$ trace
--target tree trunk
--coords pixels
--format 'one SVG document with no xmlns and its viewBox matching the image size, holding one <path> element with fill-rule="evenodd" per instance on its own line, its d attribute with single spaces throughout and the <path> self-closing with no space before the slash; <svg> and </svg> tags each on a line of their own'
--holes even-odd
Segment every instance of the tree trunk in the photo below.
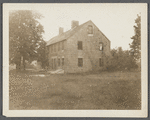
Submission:
<svg viewBox="0 0 150 120">
<path fill-rule="evenodd" d="M 21 69 L 21 64 L 20 63 L 16 63 L 16 71 L 20 71 Z"/>
<path fill-rule="evenodd" d="M 20 71 L 21 69 L 21 57 L 18 57 L 16 61 L 16 71 Z"/>
</svg>

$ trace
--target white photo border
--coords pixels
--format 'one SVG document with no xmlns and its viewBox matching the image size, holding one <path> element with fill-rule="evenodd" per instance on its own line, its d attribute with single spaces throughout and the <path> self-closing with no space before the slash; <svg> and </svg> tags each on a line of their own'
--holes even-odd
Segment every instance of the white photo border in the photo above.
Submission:
<svg viewBox="0 0 150 120">
<path fill-rule="evenodd" d="M 135 117 L 144 118 L 148 117 L 148 22 L 147 24 L 148 17 L 147 19 L 148 10 L 147 3 L 88 3 L 89 4 L 119 4 L 126 4 L 124 5 L 130 4 L 137 5 L 135 4 L 140 4 L 141 6 L 141 56 L 141 104 L 141 110 L 9 110 L 9 11 L 12 10 L 16 9 L 20 10 L 23 9 L 32 10 L 32 5 L 37 5 L 37 7 L 42 4 L 43 5 L 47 5 L 52 3 L 41 4 L 43 3 L 40 3 L 13 3 L 4 3 L 3 6 L 3 115 L 9 117 Z M 59 5 L 67 5 L 65 4 L 56 4 Z M 81 4 L 87 4 L 85 3 L 78 3 Z"/>
</svg>

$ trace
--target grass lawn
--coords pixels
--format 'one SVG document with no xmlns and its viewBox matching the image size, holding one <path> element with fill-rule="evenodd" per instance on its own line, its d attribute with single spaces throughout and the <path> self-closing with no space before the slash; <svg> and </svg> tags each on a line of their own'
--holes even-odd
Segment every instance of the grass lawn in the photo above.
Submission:
<svg viewBox="0 0 150 120">
<path fill-rule="evenodd" d="M 40 73 L 38 73 L 27 71 L 23 73 L 17 73 L 13 70 L 11 70 L 9 78 L 9 106 L 10 110 L 17 110 L 24 109 L 22 110 L 51 109 L 84 109 L 88 110 L 97 109 L 119 109 L 117 110 L 126 109 L 141 109 L 141 77 L 140 72 L 102 72 L 98 74 L 75 74 L 53 75 L 45 74 L 45 76 L 34 76 Z"/>
</svg>

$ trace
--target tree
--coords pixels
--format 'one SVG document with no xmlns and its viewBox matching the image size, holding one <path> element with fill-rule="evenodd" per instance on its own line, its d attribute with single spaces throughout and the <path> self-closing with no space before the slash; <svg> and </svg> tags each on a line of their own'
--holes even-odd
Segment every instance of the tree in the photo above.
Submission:
<svg viewBox="0 0 150 120">
<path fill-rule="evenodd" d="M 121 47 L 120 47 L 116 49 L 112 49 L 111 51 L 112 57 L 110 58 L 107 57 L 106 62 L 107 60 L 107 64 L 106 66 L 108 70 L 125 70 L 125 69 L 127 70 L 134 69 L 138 68 L 137 61 L 140 61 L 141 57 L 141 16 L 137 15 L 137 17 L 135 21 L 136 25 L 134 25 L 134 27 L 135 35 L 130 38 L 134 40 L 131 42 L 133 43 L 129 44 L 131 49 L 129 51 L 127 50 L 123 51 Z"/>
<path fill-rule="evenodd" d="M 112 49 L 111 52 L 111 56 L 113 57 L 109 58 L 111 57 L 107 57 L 106 62 L 107 64 L 106 65 L 107 69 L 111 71 L 130 70 L 132 68 L 136 68 L 137 66 L 135 62 L 130 54 L 131 53 L 127 50 L 123 51 L 121 47 L 116 48 L 118 49 Z"/>
<path fill-rule="evenodd" d="M 41 41 L 39 45 L 40 45 L 38 49 L 37 48 L 37 53 L 38 57 L 37 55 L 37 61 L 40 62 L 41 62 L 41 67 L 44 68 L 48 67 L 49 63 L 48 62 L 48 51 L 46 47 L 46 43 L 43 39 L 43 41 Z"/>
<path fill-rule="evenodd" d="M 129 51 L 131 51 L 133 55 L 133 59 L 136 61 L 140 59 L 141 57 L 141 16 L 137 15 L 137 18 L 135 20 L 136 25 L 134 25 L 134 27 L 135 35 L 130 38 L 133 39 L 132 43 L 130 45 L 131 50 Z"/>
<path fill-rule="evenodd" d="M 43 27 L 38 20 L 42 18 L 43 16 L 40 14 L 33 11 L 27 10 L 18 10 L 20 11 L 16 11 L 10 12 L 9 17 L 9 58 L 10 64 L 16 64 L 16 69 L 20 71 L 20 67 L 23 63 L 23 67 L 25 70 L 25 60 L 31 60 L 36 58 L 37 56 L 37 50 L 40 46 L 41 41 L 43 41 L 43 39 L 42 34 L 44 33 L 44 29 Z"/>
</svg>

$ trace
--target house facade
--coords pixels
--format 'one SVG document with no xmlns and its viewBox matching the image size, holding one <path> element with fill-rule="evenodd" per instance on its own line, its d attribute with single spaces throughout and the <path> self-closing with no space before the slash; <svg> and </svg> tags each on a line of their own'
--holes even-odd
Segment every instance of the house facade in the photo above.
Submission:
<svg viewBox="0 0 150 120">
<path fill-rule="evenodd" d="M 72 21 L 71 28 L 68 32 L 63 32 L 63 28 L 59 28 L 59 35 L 53 38 L 47 42 L 48 55 L 49 61 L 49 69 L 51 70 L 62 69 L 67 73 L 72 73 L 85 72 L 95 70 L 102 70 L 106 69 L 106 56 L 110 56 L 110 42 L 108 38 L 104 35 L 92 21 L 89 21 L 81 25 L 80 26 L 78 21 Z"/>
</svg>

